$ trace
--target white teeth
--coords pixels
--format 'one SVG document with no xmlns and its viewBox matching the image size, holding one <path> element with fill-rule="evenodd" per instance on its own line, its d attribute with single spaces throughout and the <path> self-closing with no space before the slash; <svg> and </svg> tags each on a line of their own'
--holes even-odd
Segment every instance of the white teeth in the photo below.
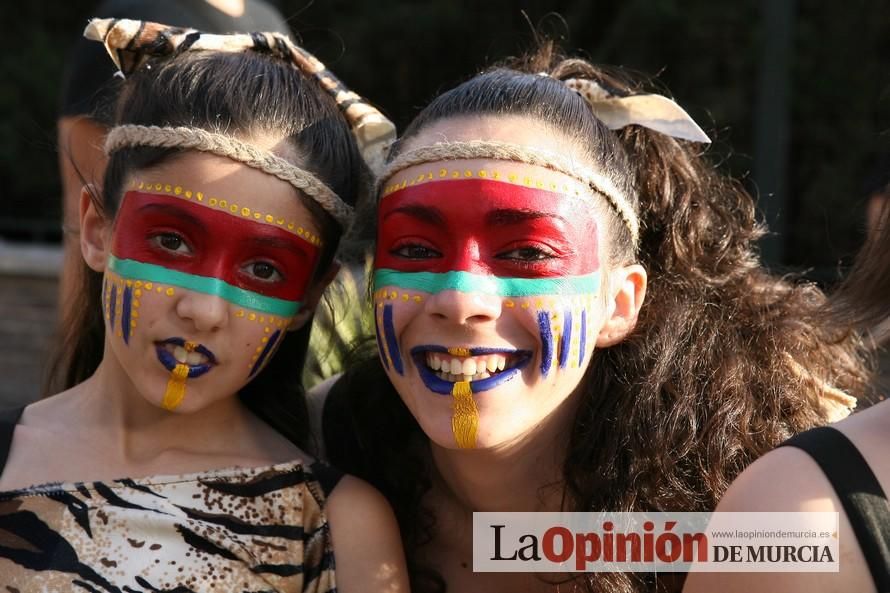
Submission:
<svg viewBox="0 0 890 593">
<path fill-rule="evenodd" d="M 180 346 L 176 346 L 173 351 L 174 358 L 180 363 L 182 364 L 186 363 L 188 354 L 184 347 Z"/>
<path fill-rule="evenodd" d="M 505 370 L 507 362 L 507 357 L 499 354 L 492 354 L 487 356 L 465 357 L 442 357 L 437 353 L 428 352 L 426 356 L 427 366 L 441 379 L 453 382 L 464 381 L 476 381 L 489 378 L 496 372 Z"/>
<path fill-rule="evenodd" d="M 191 366 L 195 366 L 201 364 L 205 364 L 209 362 L 206 356 L 199 352 L 194 351 L 190 352 L 183 346 L 174 344 L 169 342 L 164 344 L 164 348 L 173 356 L 177 363 L 182 364 L 186 364 Z"/>
</svg>

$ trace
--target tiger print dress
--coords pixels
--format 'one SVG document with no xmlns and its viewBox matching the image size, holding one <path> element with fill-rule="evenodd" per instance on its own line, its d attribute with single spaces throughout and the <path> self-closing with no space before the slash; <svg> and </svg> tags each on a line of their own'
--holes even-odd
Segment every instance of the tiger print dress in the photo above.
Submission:
<svg viewBox="0 0 890 593">
<path fill-rule="evenodd" d="M 77 593 L 304 592 L 336 592 L 333 549 L 324 507 L 326 497 L 341 475 L 326 465 L 294 462 L 260 468 L 215 470 L 198 474 L 47 485 L 0 493 L 0 593 Z"/>
</svg>

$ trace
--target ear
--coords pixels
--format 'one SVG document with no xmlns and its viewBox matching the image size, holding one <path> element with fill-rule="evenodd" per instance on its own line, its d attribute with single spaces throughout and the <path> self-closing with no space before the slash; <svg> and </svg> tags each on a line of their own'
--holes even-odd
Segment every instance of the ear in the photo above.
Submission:
<svg viewBox="0 0 890 593">
<path fill-rule="evenodd" d="M 88 266 L 93 270 L 100 273 L 104 272 L 111 247 L 111 224 L 97 208 L 92 196 L 93 194 L 98 195 L 95 187 L 90 185 L 82 187 L 79 206 L 80 228 L 80 244 L 83 257 Z"/>
<path fill-rule="evenodd" d="M 635 264 L 618 268 L 610 274 L 610 282 L 606 318 L 595 343 L 597 348 L 608 347 L 621 342 L 635 327 L 640 309 L 645 298 L 647 283 L 647 275 L 645 270 L 640 264 Z"/>
<path fill-rule="evenodd" d="M 309 287 L 305 295 L 301 309 L 291 321 L 288 327 L 288 331 L 294 331 L 299 329 L 310 319 L 324 292 L 340 271 L 341 267 L 340 262 L 334 260 L 329 267 L 323 277 Z"/>
</svg>

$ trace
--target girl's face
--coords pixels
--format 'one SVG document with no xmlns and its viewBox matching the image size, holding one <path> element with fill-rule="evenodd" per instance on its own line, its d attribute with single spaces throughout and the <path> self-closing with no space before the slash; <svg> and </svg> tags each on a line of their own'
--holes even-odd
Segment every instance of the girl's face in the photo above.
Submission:
<svg viewBox="0 0 890 593">
<path fill-rule="evenodd" d="M 475 159 L 432 163 L 412 167 L 386 181 L 380 203 L 374 283 L 374 301 L 379 350 L 390 379 L 428 436 L 441 447 L 494 447 L 514 441 L 534 429 L 575 392 L 603 330 L 615 309 L 604 282 L 605 221 L 599 214 L 598 197 L 574 178 L 544 168 L 511 162 Z M 406 150 L 444 140 L 498 140 L 554 151 L 566 150 L 549 130 L 518 118 L 476 118 L 440 121 L 412 139 Z"/>
<path fill-rule="evenodd" d="M 270 359 L 288 330 L 302 326 L 321 288 L 311 284 L 321 249 L 318 229 L 290 184 L 245 165 L 204 153 L 187 154 L 129 178 L 110 237 L 107 232 L 100 252 L 85 252 L 88 262 L 104 273 L 102 304 L 106 327 L 106 357 L 113 356 L 140 395 L 152 403 L 172 411 L 193 411 L 238 392 Z"/>
</svg>

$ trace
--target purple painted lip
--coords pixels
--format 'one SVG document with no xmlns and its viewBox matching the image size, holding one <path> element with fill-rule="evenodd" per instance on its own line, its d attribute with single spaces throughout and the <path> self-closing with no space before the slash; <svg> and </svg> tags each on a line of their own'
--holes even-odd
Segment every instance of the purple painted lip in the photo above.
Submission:
<svg viewBox="0 0 890 593">
<path fill-rule="evenodd" d="M 488 354 L 501 354 L 515 357 L 515 363 L 511 368 L 503 370 L 488 378 L 469 382 L 472 393 L 480 393 L 494 388 L 518 376 L 522 370 L 531 360 L 531 351 L 514 349 L 476 347 L 468 349 L 471 356 L 480 356 Z M 436 345 L 424 345 L 412 348 L 410 352 L 424 384 L 433 392 L 444 395 L 451 395 L 455 382 L 445 380 L 436 375 L 426 364 L 426 352 L 437 352 L 448 353 L 448 347 Z"/>
<path fill-rule="evenodd" d="M 167 370 L 172 372 L 178 363 L 174 356 L 164 347 L 168 344 L 184 347 L 186 340 L 182 338 L 177 337 L 164 340 L 156 343 L 156 353 L 158 358 L 161 363 Z M 194 350 L 205 356 L 209 362 L 196 365 L 187 365 L 189 369 L 188 378 L 196 378 L 201 376 L 211 370 L 216 363 L 216 359 L 212 352 L 202 345 L 197 345 Z"/>
</svg>

